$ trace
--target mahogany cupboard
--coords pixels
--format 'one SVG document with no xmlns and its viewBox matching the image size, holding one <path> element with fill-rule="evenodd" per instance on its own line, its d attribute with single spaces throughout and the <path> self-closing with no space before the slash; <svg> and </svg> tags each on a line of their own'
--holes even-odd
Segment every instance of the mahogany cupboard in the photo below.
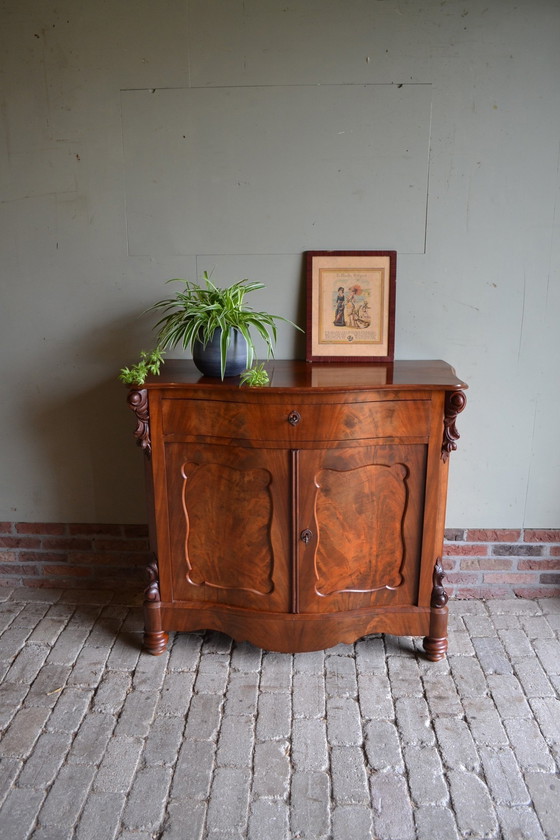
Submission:
<svg viewBox="0 0 560 840">
<path fill-rule="evenodd" d="M 190 361 L 167 361 L 162 374 L 129 393 L 129 404 L 137 416 L 136 439 L 146 454 L 152 556 L 145 599 L 145 648 L 155 655 L 164 651 L 170 631 L 215 629 L 269 650 L 295 652 L 323 649 L 373 633 L 423 636 L 427 658 L 441 660 L 447 649 L 447 610 L 441 562 L 447 487 L 448 457 L 459 439 L 454 420 L 465 404 L 464 385 L 443 361 L 400 361 L 384 364 L 311 364 L 294 360 L 269 363 L 270 385 L 264 388 L 239 387 L 238 378 L 223 381 L 202 377 Z"/>
</svg>

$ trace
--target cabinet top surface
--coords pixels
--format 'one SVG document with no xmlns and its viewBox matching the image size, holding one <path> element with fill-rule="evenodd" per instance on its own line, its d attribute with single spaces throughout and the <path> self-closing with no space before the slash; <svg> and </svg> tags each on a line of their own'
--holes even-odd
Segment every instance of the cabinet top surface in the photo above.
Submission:
<svg viewBox="0 0 560 840">
<path fill-rule="evenodd" d="M 439 360 L 402 360 L 389 363 L 311 363 L 295 360 L 270 360 L 265 366 L 269 374 L 270 384 L 264 388 L 250 389 L 254 391 L 290 391 L 295 390 L 324 391 L 367 390 L 373 389 L 392 390 L 412 389 L 447 390 L 466 389 L 467 385 L 458 378 L 453 368 L 446 362 Z M 190 387 L 209 389 L 239 390 L 239 377 L 229 377 L 223 380 L 202 376 L 191 360 L 168 359 L 165 363 L 159 376 L 149 378 L 143 387 L 151 389 L 168 389 Z"/>
</svg>

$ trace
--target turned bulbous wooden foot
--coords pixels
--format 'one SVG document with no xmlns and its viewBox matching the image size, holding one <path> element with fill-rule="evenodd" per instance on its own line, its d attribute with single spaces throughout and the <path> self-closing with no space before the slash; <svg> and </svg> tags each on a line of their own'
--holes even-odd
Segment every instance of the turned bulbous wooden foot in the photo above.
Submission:
<svg viewBox="0 0 560 840">
<path fill-rule="evenodd" d="M 168 642 L 168 633 L 164 631 L 157 631 L 153 632 L 145 631 L 143 639 L 143 646 L 146 651 L 155 656 L 160 655 L 165 652 Z"/>
<path fill-rule="evenodd" d="M 427 658 L 431 661 L 439 661 L 445 658 L 448 647 L 448 641 L 446 637 L 442 638 L 437 638 L 426 636 L 423 641 L 423 645 Z"/>
</svg>

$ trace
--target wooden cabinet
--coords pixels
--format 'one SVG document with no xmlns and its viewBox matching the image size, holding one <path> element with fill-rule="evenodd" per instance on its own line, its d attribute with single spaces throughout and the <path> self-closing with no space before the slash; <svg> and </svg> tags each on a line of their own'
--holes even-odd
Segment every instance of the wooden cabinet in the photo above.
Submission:
<svg viewBox="0 0 560 840">
<path fill-rule="evenodd" d="M 164 651 L 169 630 L 216 629 L 270 650 L 292 652 L 322 649 L 375 632 L 423 636 L 428 658 L 441 659 L 447 648 L 447 611 L 441 564 L 449 453 L 457 446 L 456 415 L 465 407 L 464 385 L 445 362 L 402 362 L 362 365 L 276 361 L 269 365 L 271 384 L 265 388 L 240 388 L 238 379 L 221 381 L 202 377 L 191 362 L 166 362 L 163 375 L 130 392 L 129 403 L 138 417 L 136 436 L 146 455 L 152 554 L 145 605 L 145 647 L 155 655 Z"/>
</svg>

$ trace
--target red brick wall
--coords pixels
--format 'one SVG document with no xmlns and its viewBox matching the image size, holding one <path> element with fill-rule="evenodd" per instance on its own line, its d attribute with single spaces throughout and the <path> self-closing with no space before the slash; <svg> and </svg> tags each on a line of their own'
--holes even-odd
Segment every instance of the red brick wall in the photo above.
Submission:
<svg viewBox="0 0 560 840">
<path fill-rule="evenodd" d="M 495 598 L 516 596 L 525 598 L 560 597 L 560 529 L 456 529 L 445 531 L 443 564 L 446 574 L 445 586 L 450 595 L 460 598 Z"/>
<path fill-rule="evenodd" d="M 125 588 L 132 593 L 140 593 L 144 587 L 144 570 L 149 560 L 147 527 L 135 525 L 71 524 L 61 523 L 0 523 L 0 586 L 23 586 L 101 589 Z M 449 594 L 459 598 L 523 597 L 528 598 L 560 596 L 560 530 L 526 529 L 455 529 L 446 531 L 443 560 L 446 575 L 445 586 Z"/>
</svg>

